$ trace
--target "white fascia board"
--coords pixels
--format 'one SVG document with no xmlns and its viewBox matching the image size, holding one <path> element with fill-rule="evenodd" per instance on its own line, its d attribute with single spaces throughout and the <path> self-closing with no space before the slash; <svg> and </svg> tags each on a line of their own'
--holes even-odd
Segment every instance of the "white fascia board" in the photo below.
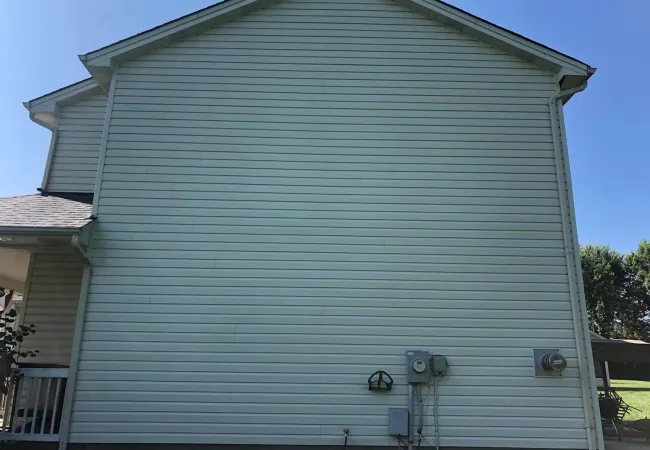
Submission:
<svg viewBox="0 0 650 450">
<path fill-rule="evenodd" d="M 102 87 L 107 91 L 111 79 L 114 66 L 122 61 L 128 60 L 187 36 L 235 19 L 243 15 L 276 2 L 280 0 L 226 0 L 221 3 L 207 8 L 79 57 L 91 74 Z M 505 51 L 543 69 L 551 72 L 587 78 L 596 70 L 586 64 L 470 14 L 441 1 L 433 0 L 392 0 L 398 4 Z"/>
<path fill-rule="evenodd" d="M 114 66 L 119 62 L 130 59 L 143 54 L 172 42 L 221 24 L 234 20 L 241 16 L 274 3 L 280 0 L 226 0 L 220 3 L 123 40 L 84 55 L 78 57 L 95 79 L 107 90 L 110 85 L 110 80 Z"/>
<path fill-rule="evenodd" d="M 114 67 L 121 62 L 132 59 L 168 44 L 218 25 L 235 20 L 239 17 L 281 0 L 225 0 L 220 3 L 188 15 L 79 57 L 92 76 L 104 91 L 108 91 Z M 536 66 L 553 73 L 561 73 L 567 76 L 580 77 L 585 80 L 595 72 L 589 65 L 519 35 L 438 0 L 392 0 L 396 3 L 518 57 Z"/>
<path fill-rule="evenodd" d="M 23 104 L 30 114 L 30 118 L 35 122 L 45 127 L 54 130 L 56 118 L 58 117 L 59 107 L 74 103 L 82 98 L 102 92 L 102 88 L 99 85 L 93 78 L 76 83 L 53 92 L 24 103 Z"/>
<path fill-rule="evenodd" d="M 70 235 L 78 232 L 84 227 L 40 227 L 18 226 L 0 226 L 0 241 L 3 241 L 15 238 L 17 236 L 35 236 Z"/>
<path fill-rule="evenodd" d="M 583 76 L 588 78 L 595 70 L 586 64 L 528 39 L 463 11 L 459 9 L 440 1 L 420 0 L 393 0 L 393 1 L 414 11 L 448 26 L 520 58 L 548 71 L 555 73 L 562 71 L 566 74 Z"/>
</svg>

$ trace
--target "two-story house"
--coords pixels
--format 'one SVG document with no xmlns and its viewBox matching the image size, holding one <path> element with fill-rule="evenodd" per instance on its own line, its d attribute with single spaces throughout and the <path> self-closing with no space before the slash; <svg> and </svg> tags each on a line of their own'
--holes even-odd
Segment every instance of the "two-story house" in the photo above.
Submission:
<svg viewBox="0 0 650 450">
<path fill-rule="evenodd" d="M 2 440 L 43 441 L 62 449 L 185 448 L 206 444 L 239 445 L 247 449 L 359 446 L 364 447 L 528 448 L 603 449 L 579 260 L 563 112 L 564 103 L 583 89 L 594 70 L 591 66 L 437 0 L 228 0 L 80 57 L 92 77 L 25 103 L 33 122 L 52 130 L 52 140 L 40 194 L 0 199 L 0 250 L 22 256 L 23 270 L 14 265 L 12 279 L 24 286 L 26 323 L 34 323 L 37 331 L 23 346 L 41 352 L 21 365 L 3 414 Z"/>
</svg>

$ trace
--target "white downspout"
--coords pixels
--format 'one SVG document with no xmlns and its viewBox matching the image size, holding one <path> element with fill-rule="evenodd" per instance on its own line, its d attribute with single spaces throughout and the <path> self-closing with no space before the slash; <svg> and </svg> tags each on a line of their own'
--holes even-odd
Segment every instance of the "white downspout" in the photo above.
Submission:
<svg viewBox="0 0 650 450">
<path fill-rule="evenodd" d="M 79 362 L 82 336 L 87 306 L 87 299 L 89 291 L 89 284 L 92 271 L 91 259 L 87 250 L 87 243 L 90 241 L 92 230 L 88 225 L 82 229 L 80 233 L 72 236 L 71 240 L 71 244 L 81 255 L 84 259 L 84 266 L 80 289 L 72 346 L 71 357 L 68 374 L 67 386 L 62 409 L 59 429 L 58 450 L 67 450 L 71 422 L 73 401 L 76 388 L 76 384 Z"/>
<path fill-rule="evenodd" d="M 562 211 L 562 223 L 565 240 L 565 250 L 570 286 L 571 306 L 572 310 L 580 379 L 589 450 L 604 450 L 604 446 L 595 379 L 593 375 L 593 355 L 591 354 L 590 335 L 586 313 L 586 305 L 582 281 L 582 272 L 579 257 L 579 249 L 572 195 L 572 191 L 565 133 L 561 111 L 563 98 L 582 91 L 587 87 L 587 81 L 583 81 L 579 86 L 569 89 L 559 91 L 548 99 L 552 125 L 552 134 L 556 165 L 556 169 L 560 191 L 560 204 Z"/>
</svg>

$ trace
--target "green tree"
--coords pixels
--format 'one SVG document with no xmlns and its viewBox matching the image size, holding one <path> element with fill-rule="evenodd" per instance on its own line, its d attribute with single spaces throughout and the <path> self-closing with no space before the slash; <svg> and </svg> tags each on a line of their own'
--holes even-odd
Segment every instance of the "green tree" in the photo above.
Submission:
<svg viewBox="0 0 650 450">
<path fill-rule="evenodd" d="M 642 240 L 636 251 L 629 254 L 627 262 L 637 276 L 638 280 L 646 291 L 650 291 L 650 241 L 646 240 Z"/>
<path fill-rule="evenodd" d="M 586 245 L 581 248 L 581 260 L 586 301 L 591 330 L 607 338 L 650 339 L 650 243 L 642 240 L 637 251 L 626 254 L 622 254 L 608 246 L 598 245 Z"/>
<path fill-rule="evenodd" d="M 581 260 L 585 295 L 588 317 L 591 329 L 600 335 L 609 338 L 614 337 L 617 312 L 621 308 L 623 291 L 624 265 L 624 259 L 622 255 L 608 246 L 596 245 L 586 245 L 581 248 Z"/>
</svg>

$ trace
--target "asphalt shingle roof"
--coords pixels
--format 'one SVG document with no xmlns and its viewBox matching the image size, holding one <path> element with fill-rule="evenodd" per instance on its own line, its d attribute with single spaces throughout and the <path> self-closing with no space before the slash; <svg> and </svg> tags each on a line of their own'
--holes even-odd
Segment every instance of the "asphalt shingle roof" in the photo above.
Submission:
<svg viewBox="0 0 650 450">
<path fill-rule="evenodd" d="M 55 197 L 38 194 L 0 198 L 0 227 L 60 228 L 80 228 L 92 221 L 91 217 L 92 206 L 81 202 Z"/>
</svg>

